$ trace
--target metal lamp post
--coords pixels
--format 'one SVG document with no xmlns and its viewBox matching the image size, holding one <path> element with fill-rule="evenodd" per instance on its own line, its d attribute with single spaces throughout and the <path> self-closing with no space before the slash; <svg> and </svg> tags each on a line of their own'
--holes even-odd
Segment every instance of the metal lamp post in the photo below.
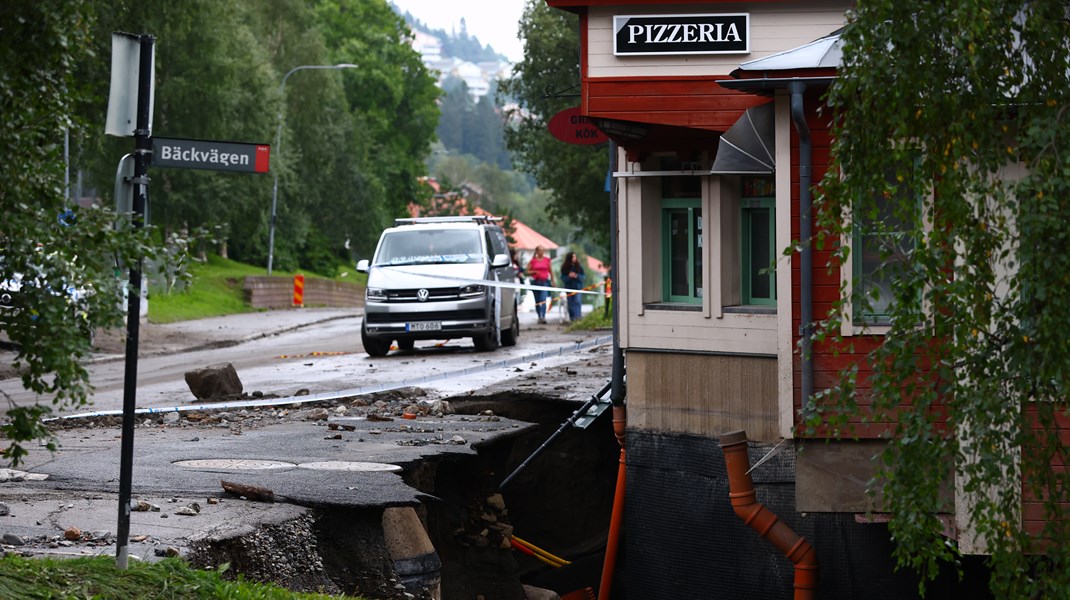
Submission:
<svg viewBox="0 0 1070 600">
<path fill-rule="evenodd" d="M 278 113 L 274 155 L 276 160 L 281 156 L 281 134 L 283 123 L 283 115 L 285 108 L 285 102 L 284 91 L 287 79 L 295 72 L 308 69 L 323 70 L 334 70 L 359 67 L 358 65 L 349 63 L 341 63 L 333 65 L 304 65 L 295 67 L 288 71 L 282 79 L 279 89 L 279 95 L 282 99 L 282 107 Z M 269 225 L 269 245 L 267 263 L 267 274 L 272 275 L 275 230 L 276 226 L 278 179 L 279 170 L 275 168 L 273 178 L 273 187 Z"/>
</svg>

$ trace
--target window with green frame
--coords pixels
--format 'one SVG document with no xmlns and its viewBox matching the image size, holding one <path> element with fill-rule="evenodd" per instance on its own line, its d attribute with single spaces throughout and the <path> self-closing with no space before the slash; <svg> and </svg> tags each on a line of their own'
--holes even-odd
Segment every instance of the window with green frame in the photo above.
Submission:
<svg viewBox="0 0 1070 600">
<path fill-rule="evenodd" d="M 701 304 L 703 295 L 702 262 L 703 230 L 703 222 L 700 199 L 671 198 L 662 200 L 662 249 L 663 295 L 664 301 L 682 303 Z"/>
<path fill-rule="evenodd" d="M 893 287 L 898 276 L 915 244 L 911 231 L 918 215 L 910 215 L 905 219 L 895 213 L 895 207 L 902 198 L 913 196 L 911 182 L 904 179 L 893 186 L 895 194 L 875 194 L 872 205 L 863 210 L 855 210 L 853 217 L 852 252 L 852 269 L 854 274 L 852 311 L 854 320 L 861 323 L 876 324 L 888 324 L 894 297 Z M 888 182 L 896 182 L 896 176 L 894 168 L 889 168 Z"/>
<path fill-rule="evenodd" d="M 775 195 L 773 178 L 768 177 L 743 177 L 741 195 L 741 287 L 742 303 L 746 305 L 776 305 L 776 279 L 773 260 L 776 254 L 775 241 Z"/>
</svg>

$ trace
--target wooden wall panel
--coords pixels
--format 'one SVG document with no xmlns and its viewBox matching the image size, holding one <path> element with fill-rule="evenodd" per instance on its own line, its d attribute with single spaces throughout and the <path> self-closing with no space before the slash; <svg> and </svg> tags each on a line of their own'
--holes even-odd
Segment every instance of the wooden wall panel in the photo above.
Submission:
<svg viewBox="0 0 1070 600">
<path fill-rule="evenodd" d="M 662 433 L 678 433 L 707 436 L 718 436 L 729 431 L 746 429 L 749 439 L 759 441 L 774 441 L 779 439 L 777 396 L 777 371 L 775 358 L 699 354 L 653 353 L 629 351 L 627 355 L 628 365 L 628 427 Z"/>
</svg>

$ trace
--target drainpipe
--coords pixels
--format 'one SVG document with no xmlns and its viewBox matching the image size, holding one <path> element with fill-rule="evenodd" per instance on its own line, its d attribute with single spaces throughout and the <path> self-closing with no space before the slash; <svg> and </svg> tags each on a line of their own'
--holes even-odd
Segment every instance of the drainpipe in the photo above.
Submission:
<svg viewBox="0 0 1070 600">
<path fill-rule="evenodd" d="M 805 116 L 803 94 L 806 88 L 806 83 L 796 80 L 787 84 L 791 95 L 791 109 L 792 119 L 799 135 L 799 191 L 800 213 L 800 273 L 801 399 L 804 412 L 813 394 L 812 324 L 813 320 L 812 307 L 811 186 L 812 148 L 810 133 Z"/>
<path fill-rule="evenodd" d="M 598 596 L 598 600 L 609 600 L 610 596 L 624 512 L 626 464 L 625 447 L 626 415 L 624 377 L 624 356 L 620 345 L 619 308 L 619 300 L 622 288 L 619 282 L 618 205 L 617 186 L 611 175 L 616 171 L 618 152 L 617 142 L 611 140 L 609 144 L 610 157 L 609 164 L 609 180 L 611 235 L 610 280 L 615 291 L 612 303 L 612 323 L 613 355 L 610 398 L 612 406 L 613 432 L 621 448 L 614 499 Z"/>
<path fill-rule="evenodd" d="M 813 600 L 817 598 L 818 570 L 816 551 L 806 540 L 798 535 L 774 513 L 757 501 L 753 483 L 748 471 L 749 463 L 747 439 L 745 431 L 737 431 L 722 435 L 719 444 L 723 452 L 729 484 L 729 497 L 735 513 L 749 526 L 770 542 L 794 564 L 794 600 Z"/>
</svg>

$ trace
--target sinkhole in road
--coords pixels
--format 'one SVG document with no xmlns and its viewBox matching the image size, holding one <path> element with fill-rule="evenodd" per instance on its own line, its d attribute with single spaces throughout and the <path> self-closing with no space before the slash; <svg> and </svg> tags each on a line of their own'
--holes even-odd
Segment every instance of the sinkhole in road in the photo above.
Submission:
<svg viewBox="0 0 1070 600">
<path fill-rule="evenodd" d="M 620 454 L 608 412 L 585 429 L 569 428 L 503 488 L 498 485 L 563 425 L 579 404 L 541 395 L 512 392 L 450 400 L 459 414 L 478 414 L 488 410 L 498 416 L 536 424 L 535 428 L 479 446 L 477 457 L 466 460 L 427 461 L 402 473 L 406 483 L 440 500 L 423 504 L 420 512 L 442 564 L 441 574 L 442 598 L 523 598 L 522 583 L 553 590 L 561 594 L 589 587 L 597 591 L 611 511 Z M 509 536 L 516 536 L 572 563 L 559 569 L 510 548 Z M 614 598 L 624 598 L 624 590 L 614 587 Z"/>
<path fill-rule="evenodd" d="M 297 591 L 334 591 L 368 598 L 401 599 L 406 592 L 419 600 L 465 598 L 525 598 L 523 585 L 553 590 L 562 595 L 589 587 L 597 591 L 609 523 L 620 453 L 607 412 L 585 429 L 567 429 L 502 490 L 499 484 L 562 426 L 580 404 L 559 397 L 513 390 L 494 394 L 448 398 L 454 410 L 461 415 L 493 415 L 536 425 L 471 446 L 475 453 L 439 453 L 403 465 L 399 475 L 406 484 L 424 494 L 424 502 L 414 509 L 432 550 L 429 557 L 415 546 L 402 548 L 411 555 L 399 560 L 386 532 L 384 507 L 311 507 L 303 516 L 230 538 L 203 540 L 191 553 L 191 562 L 201 567 L 230 563 L 232 571 L 248 578 L 275 582 Z M 512 535 L 571 562 L 562 568 L 552 567 L 511 547 Z M 416 575 L 433 575 L 441 590 L 436 596 L 414 588 L 399 589 Z M 614 600 L 624 599 L 626 592 L 619 583 L 614 583 Z M 309 467 L 294 463 L 276 466 L 274 461 L 264 461 L 276 468 Z M 236 469 L 258 464 L 246 459 Z M 618 559 L 618 572 L 623 569 L 622 553 Z"/>
</svg>

